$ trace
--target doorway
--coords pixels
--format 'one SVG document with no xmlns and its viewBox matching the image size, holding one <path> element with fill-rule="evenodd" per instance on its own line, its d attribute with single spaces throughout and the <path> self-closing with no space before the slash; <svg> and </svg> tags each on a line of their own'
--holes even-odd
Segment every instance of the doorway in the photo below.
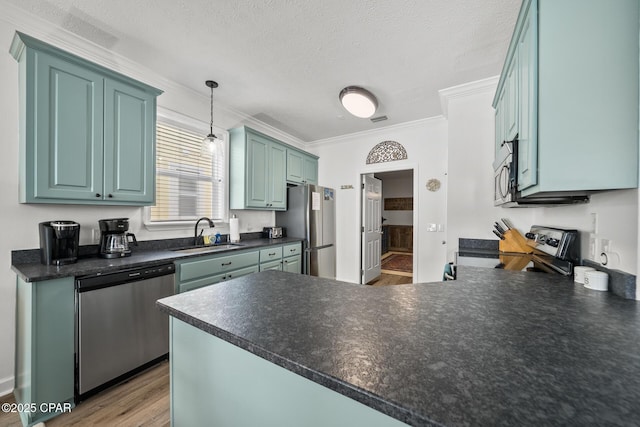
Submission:
<svg viewBox="0 0 640 427">
<path fill-rule="evenodd" d="M 361 262 L 362 268 L 361 283 L 377 286 L 412 283 L 414 270 L 414 169 L 370 173 L 362 175 L 363 188 L 362 193 Z M 377 232 L 378 241 L 374 240 Z M 375 203 L 376 198 L 380 201 Z"/>
</svg>

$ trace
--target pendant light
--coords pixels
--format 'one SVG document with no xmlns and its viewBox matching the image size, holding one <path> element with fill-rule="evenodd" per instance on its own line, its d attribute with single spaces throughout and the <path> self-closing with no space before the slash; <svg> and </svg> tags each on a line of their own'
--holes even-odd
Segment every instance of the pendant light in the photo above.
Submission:
<svg viewBox="0 0 640 427">
<path fill-rule="evenodd" d="M 219 140 L 213 133 L 213 89 L 218 87 L 218 83 L 212 80 L 207 80 L 205 83 L 211 90 L 210 107 L 211 105 L 210 126 L 210 132 L 203 140 L 203 144 L 209 151 L 213 153 L 217 144 L 218 144 Z"/>
<path fill-rule="evenodd" d="M 375 96 L 370 92 L 363 88 L 355 86 L 350 86 L 343 88 L 339 95 L 339 99 L 346 110 L 353 115 L 360 118 L 368 118 L 373 116 L 378 106 L 378 102 Z"/>
</svg>

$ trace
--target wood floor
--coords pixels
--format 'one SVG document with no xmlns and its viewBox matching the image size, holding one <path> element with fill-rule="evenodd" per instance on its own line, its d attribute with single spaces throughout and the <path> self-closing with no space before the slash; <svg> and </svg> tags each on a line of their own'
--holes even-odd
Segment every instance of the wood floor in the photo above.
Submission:
<svg viewBox="0 0 640 427">
<path fill-rule="evenodd" d="M 382 273 L 380 277 L 375 281 L 368 284 L 374 286 L 398 285 L 407 284 L 413 283 L 413 280 L 411 276 L 407 276 L 395 274 L 390 274 Z"/>
<path fill-rule="evenodd" d="M 376 281 L 369 283 L 369 285 L 374 286 L 399 285 L 404 284 L 408 284 L 413 283 L 413 278 L 411 273 L 406 273 L 389 270 L 381 270 L 382 274 Z M 409 251 L 405 252 L 390 251 L 384 254 L 381 258 L 382 260 L 391 255 L 395 253 L 400 253 L 405 254 Z"/>
<path fill-rule="evenodd" d="M 169 371 L 169 363 L 165 361 L 127 381 L 111 388 L 82 402 L 69 413 L 63 414 L 46 422 L 46 427 L 79 426 L 132 426 L 161 427 L 170 426 Z M 19 427 L 21 424 L 18 413 L 6 413 L 0 412 L 0 427 Z M 0 402 L 14 403 L 13 394 L 0 398 Z"/>
</svg>

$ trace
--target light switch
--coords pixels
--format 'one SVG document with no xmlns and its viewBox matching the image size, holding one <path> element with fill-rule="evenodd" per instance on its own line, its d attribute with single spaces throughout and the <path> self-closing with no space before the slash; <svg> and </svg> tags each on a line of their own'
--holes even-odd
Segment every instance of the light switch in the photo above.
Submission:
<svg viewBox="0 0 640 427">
<path fill-rule="evenodd" d="M 434 223 L 429 223 L 427 226 L 427 232 L 435 232 L 437 231 L 437 227 L 438 225 Z"/>
</svg>

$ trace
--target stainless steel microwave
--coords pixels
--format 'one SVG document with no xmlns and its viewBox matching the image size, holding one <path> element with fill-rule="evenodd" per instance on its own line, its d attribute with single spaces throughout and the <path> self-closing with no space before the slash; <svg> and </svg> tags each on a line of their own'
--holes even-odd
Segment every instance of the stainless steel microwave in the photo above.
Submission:
<svg viewBox="0 0 640 427">
<path fill-rule="evenodd" d="M 517 143 L 517 138 L 511 141 L 504 141 L 501 145 L 493 165 L 494 167 L 494 206 L 499 206 L 516 201 L 517 181 L 516 183 L 517 171 L 517 155 L 514 149 Z"/>
<path fill-rule="evenodd" d="M 518 136 L 511 141 L 504 141 L 501 145 L 500 149 L 493 164 L 494 168 L 494 206 L 513 207 L 556 206 L 571 204 L 588 203 L 590 198 L 589 194 L 583 191 L 551 193 L 539 193 L 523 197 L 518 189 L 518 184 L 517 180 L 518 176 L 517 168 L 518 152 Z"/>
</svg>

